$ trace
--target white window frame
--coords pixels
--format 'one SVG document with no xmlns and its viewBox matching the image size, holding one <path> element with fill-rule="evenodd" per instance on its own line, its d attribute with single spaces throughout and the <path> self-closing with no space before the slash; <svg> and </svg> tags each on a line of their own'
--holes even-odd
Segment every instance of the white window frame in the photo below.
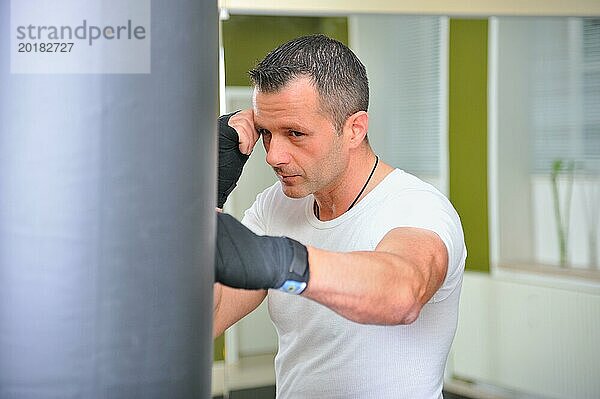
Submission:
<svg viewBox="0 0 600 399">
<path fill-rule="evenodd" d="M 491 274 L 493 278 L 503 280 L 585 292 L 600 294 L 600 272 L 592 271 L 582 271 L 568 268 L 564 269 L 535 265 L 526 265 L 511 267 L 506 267 L 503 263 L 500 252 L 501 243 L 500 224 L 500 193 L 499 174 L 500 170 L 499 147 L 498 85 L 499 77 L 498 67 L 499 47 L 498 39 L 499 29 L 499 18 L 491 17 L 489 21 L 488 74 L 488 197 Z M 530 175 L 533 180 L 534 173 L 530 171 Z"/>
</svg>

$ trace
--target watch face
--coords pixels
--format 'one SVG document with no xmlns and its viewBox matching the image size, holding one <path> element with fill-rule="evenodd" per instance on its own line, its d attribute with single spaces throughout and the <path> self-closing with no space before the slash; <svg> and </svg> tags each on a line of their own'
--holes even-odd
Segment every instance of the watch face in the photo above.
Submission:
<svg viewBox="0 0 600 399">
<path fill-rule="evenodd" d="M 295 295 L 302 293 L 306 287 L 307 283 L 305 282 L 300 282 L 292 280 L 288 280 L 278 289 L 281 291 L 292 294 L 297 294 Z"/>
</svg>

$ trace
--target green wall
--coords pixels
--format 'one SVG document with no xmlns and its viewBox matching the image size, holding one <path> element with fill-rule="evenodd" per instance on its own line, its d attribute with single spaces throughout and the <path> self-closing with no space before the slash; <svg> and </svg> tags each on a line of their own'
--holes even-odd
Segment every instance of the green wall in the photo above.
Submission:
<svg viewBox="0 0 600 399">
<path fill-rule="evenodd" d="M 487 191 L 487 93 L 488 25 L 487 20 L 461 19 L 450 19 L 449 73 L 449 120 L 450 198 L 460 215 L 465 235 L 468 255 L 466 268 L 470 270 L 489 272 L 489 253 Z"/>
<path fill-rule="evenodd" d="M 229 19 L 223 22 L 223 39 L 226 73 L 226 86 L 249 86 L 250 83 L 247 72 L 270 51 L 279 45 L 294 38 L 309 34 L 322 33 L 348 44 L 347 18 L 343 17 L 286 17 L 264 16 L 250 16 L 232 15 Z"/>
<path fill-rule="evenodd" d="M 214 340 L 214 359 L 215 361 L 219 361 L 224 360 L 224 350 L 225 342 L 224 335 L 220 336 Z"/>
</svg>

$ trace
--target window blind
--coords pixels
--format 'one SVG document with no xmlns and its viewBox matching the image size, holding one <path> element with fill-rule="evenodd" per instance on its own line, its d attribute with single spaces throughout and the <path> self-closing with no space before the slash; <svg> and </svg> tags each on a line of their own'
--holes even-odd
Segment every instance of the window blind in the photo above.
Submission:
<svg viewBox="0 0 600 399">
<path fill-rule="evenodd" d="M 585 144 L 583 147 L 584 169 L 591 171 L 600 172 L 600 19 L 582 19 L 583 55 L 583 77 L 584 115 L 583 140 Z"/>
<path fill-rule="evenodd" d="M 530 41 L 531 55 L 529 74 L 531 85 L 531 117 L 533 158 L 532 167 L 533 173 L 549 173 L 555 160 L 575 162 L 577 169 L 590 172 L 600 172 L 600 19 L 591 19 L 571 18 L 567 19 L 530 19 L 532 35 L 523 38 Z"/>
<path fill-rule="evenodd" d="M 442 60 L 442 18 L 425 16 L 357 16 L 350 19 L 350 44 L 366 66 L 370 82 L 369 139 L 376 152 L 382 155 L 386 162 L 426 179 L 430 177 L 439 178 L 441 166 L 441 148 L 442 136 L 447 134 L 445 127 L 446 110 L 445 101 L 442 97 L 446 83 L 442 76 L 442 61 L 446 66 L 446 60 Z"/>
</svg>

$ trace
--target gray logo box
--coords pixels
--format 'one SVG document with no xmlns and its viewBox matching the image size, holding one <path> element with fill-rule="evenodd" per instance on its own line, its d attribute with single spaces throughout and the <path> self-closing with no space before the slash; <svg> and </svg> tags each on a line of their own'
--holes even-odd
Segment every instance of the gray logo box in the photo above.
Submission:
<svg viewBox="0 0 600 399">
<path fill-rule="evenodd" d="M 151 0 L 11 0 L 11 74 L 147 74 L 151 72 Z"/>
</svg>

